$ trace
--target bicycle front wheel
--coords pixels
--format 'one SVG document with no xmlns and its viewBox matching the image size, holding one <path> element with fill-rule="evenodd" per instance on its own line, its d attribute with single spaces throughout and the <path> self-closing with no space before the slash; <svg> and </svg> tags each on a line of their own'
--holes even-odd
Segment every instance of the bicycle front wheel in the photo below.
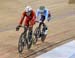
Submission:
<svg viewBox="0 0 75 58">
<path fill-rule="evenodd" d="M 24 47 L 25 43 L 24 38 L 24 33 L 22 33 L 19 39 L 18 46 L 18 52 L 21 53 L 23 52 Z"/>
<path fill-rule="evenodd" d="M 39 28 L 37 27 L 34 32 L 35 39 L 35 43 L 37 43 L 38 39 L 39 37 L 40 39 L 40 36 L 41 32 Z"/>
<path fill-rule="evenodd" d="M 41 37 L 41 41 L 44 42 L 46 38 L 47 35 L 42 35 Z"/>
</svg>

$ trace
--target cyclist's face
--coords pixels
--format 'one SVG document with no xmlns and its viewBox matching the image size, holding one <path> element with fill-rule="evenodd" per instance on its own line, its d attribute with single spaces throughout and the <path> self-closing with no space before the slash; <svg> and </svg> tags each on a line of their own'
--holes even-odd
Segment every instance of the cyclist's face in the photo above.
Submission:
<svg viewBox="0 0 75 58">
<path fill-rule="evenodd" d="M 26 15 L 29 16 L 30 16 L 31 12 L 30 10 L 30 12 L 26 12 Z"/>
</svg>

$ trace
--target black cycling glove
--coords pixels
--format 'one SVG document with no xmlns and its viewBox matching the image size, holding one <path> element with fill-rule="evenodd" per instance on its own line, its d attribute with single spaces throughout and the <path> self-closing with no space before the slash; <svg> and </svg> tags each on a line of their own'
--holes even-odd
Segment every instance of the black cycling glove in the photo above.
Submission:
<svg viewBox="0 0 75 58">
<path fill-rule="evenodd" d="M 19 31 L 19 29 L 21 26 L 19 24 L 16 28 L 16 31 Z"/>
</svg>

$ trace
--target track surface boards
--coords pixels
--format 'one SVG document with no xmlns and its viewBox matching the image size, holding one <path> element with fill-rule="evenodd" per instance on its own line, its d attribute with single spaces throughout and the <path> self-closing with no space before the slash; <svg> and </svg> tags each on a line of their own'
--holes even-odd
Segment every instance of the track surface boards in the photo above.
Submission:
<svg viewBox="0 0 75 58">
<path fill-rule="evenodd" d="M 33 8 L 34 9 L 36 10 L 40 5 L 44 5 L 48 8 L 49 8 L 50 11 L 52 15 L 52 20 L 48 23 L 49 22 L 45 22 L 49 24 L 46 25 L 48 25 L 48 29 L 49 29 L 48 35 L 46 39 L 45 43 L 41 43 L 41 41 L 38 42 L 37 45 L 33 46 L 31 50 L 30 51 L 24 50 L 23 55 L 24 57 L 33 58 L 54 48 L 67 42 L 75 39 L 74 37 L 75 35 L 75 5 L 73 4 L 68 4 L 68 0 L 43 0 L 45 1 L 40 0 L 34 1 L 36 0 L 11 0 L 13 1 L 9 0 L 1 0 L 0 5 L 0 58 L 19 58 L 19 55 L 17 49 L 18 39 L 22 31 L 22 30 L 21 28 L 19 32 L 17 32 L 15 31 L 15 27 L 16 27 L 20 18 L 21 13 L 24 9 L 26 5 L 31 5 Z M 37 26 L 36 24 L 35 28 Z M 35 56 L 34 54 L 35 52 Z"/>
</svg>

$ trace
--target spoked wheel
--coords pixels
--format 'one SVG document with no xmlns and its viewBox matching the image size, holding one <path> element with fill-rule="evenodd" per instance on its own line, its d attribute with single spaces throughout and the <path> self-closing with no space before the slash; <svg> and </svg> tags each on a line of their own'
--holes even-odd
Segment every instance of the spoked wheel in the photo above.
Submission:
<svg viewBox="0 0 75 58">
<path fill-rule="evenodd" d="M 31 48 L 32 44 L 32 39 L 28 44 L 27 46 L 28 50 Z"/>
<path fill-rule="evenodd" d="M 22 33 L 19 39 L 18 46 L 18 52 L 21 53 L 23 52 L 24 47 L 26 43 L 25 44 L 24 33 Z"/>
<path fill-rule="evenodd" d="M 41 41 L 44 42 L 46 38 L 47 35 L 42 34 L 41 37 Z"/>
<path fill-rule="evenodd" d="M 36 42 L 37 44 L 38 38 L 34 36 L 34 39 L 33 37 L 32 41 L 35 46 Z"/>
<path fill-rule="evenodd" d="M 46 28 L 47 27 L 43 27 L 41 34 L 41 41 L 44 42 L 46 38 L 47 34 L 45 34 Z"/>
<path fill-rule="evenodd" d="M 35 42 L 34 40 L 35 44 L 36 44 L 38 40 L 39 37 L 40 39 L 40 36 L 41 32 L 39 28 L 37 27 L 34 32 L 35 38 Z"/>
<path fill-rule="evenodd" d="M 28 32 L 28 36 L 27 39 L 28 37 L 27 42 L 27 48 L 30 49 L 32 45 L 32 34 L 31 36 L 30 32 Z"/>
</svg>

